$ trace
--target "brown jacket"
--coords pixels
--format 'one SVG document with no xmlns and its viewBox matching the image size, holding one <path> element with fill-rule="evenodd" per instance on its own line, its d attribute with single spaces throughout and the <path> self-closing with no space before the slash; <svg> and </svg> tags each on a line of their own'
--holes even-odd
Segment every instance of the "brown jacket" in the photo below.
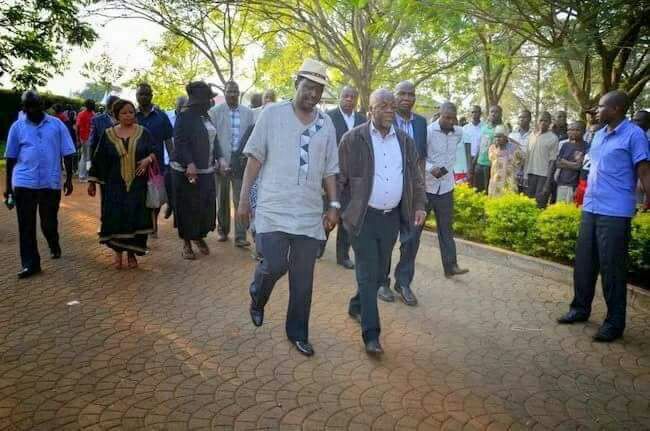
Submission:
<svg viewBox="0 0 650 431">
<path fill-rule="evenodd" d="M 343 136 L 339 148 L 339 165 L 340 173 L 338 177 L 339 192 L 343 208 L 342 215 L 343 224 L 350 234 L 355 236 L 359 233 L 364 221 L 373 184 L 374 174 L 374 156 L 372 142 L 370 134 L 370 121 L 352 129 Z M 422 165 L 419 161 L 413 140 L 406 134 L 400 130 L 396 130 L 398 141 L 400 145 L 402 155 L 403 177 L 403 192 L 400 208 L 402 223 L 413 227 L 416 210 L 425 210 L 425 187 L 422 169 Z"/>
</svg>

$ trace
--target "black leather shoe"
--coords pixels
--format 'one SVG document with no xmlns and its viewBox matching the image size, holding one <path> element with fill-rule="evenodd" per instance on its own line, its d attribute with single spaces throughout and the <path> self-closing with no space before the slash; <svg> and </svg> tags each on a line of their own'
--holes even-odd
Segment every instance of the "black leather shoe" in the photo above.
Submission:
<svg viewBox="0 0 650 431">
<path fill-rule="evenodd" d="M 28 268 L 26 267 L 21 270 L 16 276 L 20 279 L 25 279 L 30 277 L 41 272 L 41 268 L 40 267 L 32 268 Z"/>
<path fill-rule="evenodd" d="M 594 341 L 597 342 L 607 343 L 615 341 L 617 339 L 622 337 L 623 333 L 622 331 L 618 330 L 608 327 L 601 326 L 601 327 L 597 333 L 593 338 Z"/>
<path fill-rule="evenodd" d="M 378 298 L 386 302 L 394 302 L 395 298 L 394 294 L 391 289 L 387 286 L 380 286 L 377 294 Z"/>
<path fill-rule="evenodd" d="M 338 261 L 338 265 L 350 270 L 354 269 L 355 267 L 354 263 L 348 258 L 339 262 Z"/>
<path fill-rule="evenodd" d="M 557 323 L 562 324 L 571 324 L 575 323 L 584 322 L 588 320 L 588 316 L 581 314 L 574 310 L 570 310 L 569 312 L 557 319 Z"/>
<path fill-rule="evenodd" d="M 55 248 L 51 249 L 51 251 L 50 255 L 52 259 L 60 259 L 62 254 L 62 250 L 61 250 L 60 246 L 56 246 Z"/>
<path fill-rule="evenodd" d="M 371 355 L 380 355 L 384 353 L 383 349 L 378 340 L 373 340 L 365 343 L 365 347 L 366 353 L 370 354 Z"/>
<path fill-rule="evenodd" d="M 257 327 L 258 327 L 262 326 L 264 317 L 264 311 L 263 307 L 259 307 L 255 305 L 253 301 L 251 301 L 250 308 L 249 307 L 250 314 L 253 324 Z"/>
<path fill-rule="evenodd" d="M 361 324 L 361 316 L 360 312 L 352 311 L 353 310 L 348 310 L 348 312 L 349 316 L 360 324 Z"/>
<path fill-rule="evenodd" d="M 311 356 L 315 353 L 314 352 L 313 348 L 309 342 L 303 341 L 292 341 L 292 343 L 300 353 L 306 356 Z"/>
<path fill-rule="evenodd" d="M 469 272 L 469 270 L 464 268 L 460 268 L 458 265 L 455 265 L 447 271 L 445 271 L 445 277 L 449 278 L 454 276 L 459 275 L 465 274 Z"/>
<path fill-rule="evenodd" d="M 402 286 L 395 284 L 395 290 L 399 297 L 406 305 L 410 306 L 414 306 L 418 303 L 417 299 L 413 293 L 409 286 Z"/>
</svg>

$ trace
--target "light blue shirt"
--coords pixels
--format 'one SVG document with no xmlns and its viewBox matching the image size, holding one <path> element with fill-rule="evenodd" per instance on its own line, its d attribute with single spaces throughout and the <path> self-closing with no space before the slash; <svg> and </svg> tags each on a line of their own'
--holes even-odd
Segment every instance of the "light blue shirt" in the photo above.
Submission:
<svg viewBox="0 0 650 431">
<path fill-rule="evenodd" d="M 584 211 L 601 215 L 623 217 L 631 217 L 635 215 L 636 200 L 635 193 L 637 182 L 636 165 L 641 162 L 650 160 L 650 153 L 648 141 L 642 129 L 625 119 L 613 131 L 608 132 L 607 127 L 600 129 L 594 136 L 589 152 L 591 164 L 583 207 Z"/>
<path fill-rule="evenodd" d="M 405 119 L 400 115 L 396 113 L 395 116 L 397 127 L 413 139 L 414 139 L 413 121 L 414 117 L 412 112 L 409 119 Z"/>
<path fill-rule="evenodd" d="M 6 149 L 5 157 L 18 159 L 13 171 L 12 181 L 13 187 L 21 187 L 33 189 L 61 189 L 61 158 L 75 153 L 75 147 L 69 132 L 65 125 L 59 119 L 46 114 L 41 124 L 35 124 L 25 118 L 14 122 L 9 131 Z"/>
</svg>

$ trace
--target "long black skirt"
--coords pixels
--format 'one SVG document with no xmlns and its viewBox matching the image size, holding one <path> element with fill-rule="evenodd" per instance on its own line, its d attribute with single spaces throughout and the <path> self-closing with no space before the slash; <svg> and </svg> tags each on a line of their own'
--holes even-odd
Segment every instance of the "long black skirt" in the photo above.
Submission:
<svg viewBox="0 0 650 431">
<path fill-rule="evenodd" d="M 174 215 L 174 223 L 182 240 L 197 240 L 205 238 L 208 233 L 216 229 L 216 187 L 214 174 L 199 174 L 197 182 L 191 185 L 184 173 L 177 171 L 173 171 L 172 181 L 173 187 Z"/>
</svg>

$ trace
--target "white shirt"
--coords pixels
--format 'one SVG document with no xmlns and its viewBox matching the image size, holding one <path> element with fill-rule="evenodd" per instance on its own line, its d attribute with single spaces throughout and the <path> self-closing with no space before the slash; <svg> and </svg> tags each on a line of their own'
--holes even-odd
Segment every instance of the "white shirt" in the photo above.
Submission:
<svg viewBox="0 0 650 431">
<path fill-rule="evenodd" d="M 453 190 L 454 184 L 453 170 L 456 159 L 457 147 L 463 145 L 463 130 L 455 125 L 449 133 L 442 132 L 438 120 L 430 125 L 427 130 L 427 152 L 425 180 L 426 192 L 430 194 L 444 194 Z M 439 178 L 435 178 L 431 173 L 432 168 L 441 168 L 446 167 L 447 173 Z"/>
<path fill-rule="evenodd" d="M 347 115 L 339 106 L 339 110 L 347 126 L 347 129 L 350 130 L 355 127 L 354 126 L 354 112 L 351 113 L 353 114 Z"/>
<path fill-rule="evenodd" d="M 471 156 L 476 157 L 479 151 L 481 136 L 481 130 L 483 126 L 483 122 L 480 122 L 477 126 L 470 122 L 464 126 L 463 125 L 462 132 L 463 136 L 462 139 L 462 143 L 471 143 Z"/>
<path fill-rule="evenodd" d="M 369 203 L 370 207 L 381 210 L 390 210 L 397 207 L 402 199 L 403 187 L 403 173 L 402 156 L 400 147 L 394 127 L 392 125 L 389 132 L 384 138 L 371 121 L 370 128 L 374 157 L 374 175 L 372 188 Z"/>
<path fill-rule="evenodd" d="M 524 133 L 520 128 L 510 133 L 509 138 L 513 139 L 519 143 L 519 147 L 525 156 L 528 151 L 528 142 L 531 131 L 530 129 Z"/>
</svg>

